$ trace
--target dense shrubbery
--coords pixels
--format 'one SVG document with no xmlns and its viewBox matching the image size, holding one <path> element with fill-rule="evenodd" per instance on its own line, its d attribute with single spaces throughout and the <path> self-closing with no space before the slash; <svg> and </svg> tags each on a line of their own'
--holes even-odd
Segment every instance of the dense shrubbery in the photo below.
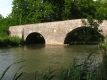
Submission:
<svg viewBox="0 0 107 80">
<path fill-rule="evenodd" d="M 8 37 L 0 37 L 0 47 L 5 47 L 18 46 L 23 45 L 23 40 L 17 37 L 12 37 L 6 36 Z"/>
</svg>

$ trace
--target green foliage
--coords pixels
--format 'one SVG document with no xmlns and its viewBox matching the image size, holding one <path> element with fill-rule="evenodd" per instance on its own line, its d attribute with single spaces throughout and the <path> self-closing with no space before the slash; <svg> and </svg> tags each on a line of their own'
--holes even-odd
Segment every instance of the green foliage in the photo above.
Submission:
<svg viewBox="0 0 107 80">
<path fill-rule="evenodd" d="M 100 68 L 101 66 L 101 71 L 104 72 L 99 75 L 102 75 L 103 79 L 103 80 L 107 80 L 107 76 L 106 78 L 107 74 L 107 43 L 105 38 L 105 42 L 104 42 L 100 45 L 100 49 L 101 48 L 103 53 L 102 54 L 102 58 L 103 56 L 102 62 Z"/>
<path fill-rule="evenodd" d="M 0 13 L 0 20 L 4 18 L 3 17 Z"/>
<path fill-rule="evenodd" d="M 96 9 L 95 16 L 96 14 L 95 18 L 98 19 L 107 19 L 107 3 L 102 1 L 103 0 L 97 0 L 96 3 Z"/>
<path fill-rule="evenodd" d="M 3 18 L 0 20 L 0 37 L 4 36 L 8 36 L 8 30 L 9 26 L 13 26 L 18 24 L 17 23 L 15 19 L 11 18 L 11 16 L 7 16 L 9 17 Z"/>
<path fill-rule="evenodd" d="M 49 0 L 14 0 L 13 3 L 13 7 L 12 12 L 11 14 L 14 19 L 16 19 L 17 23 L 20 24 L 36 23 L 41 22 L 54 21 L 70 19 L 87 18 L 89 16 L 93 16 L 91 17 L 98 19 L 96 18 L 107 19 L 106 17 L 107 9 L 106 11 L 107 7 L 106 9 L 106 3 L 102 3 L 101 1 L 97 0 L 98 1 L 88 0 L 53 0 L 55 1 Z"/>
<path fill-rule="evenodd" d="M 19 45 L 23 44 L 23 40 L 18 37 L 8 37 L 8 39 L 9 45 L 14 46 L 21 46 Z"/>
<path fill-rule="evenodd" d="M 97 9 L 96 4 L 97 3 L 92 0 L 65 0 L 65 5 L 64 3 L 65 8 L 64 13 L 65 13 L 64 17 L 66 18 L 64 19 L 74 19 L 87 18 L 89 16 L 91 16 L 95 18 L 96 14 L 95 16 L 95 13 Z"/>
<path fill-rule="evenodd" d="M 8 47 L 15 46 L 19 46 L 23 44 L 23 40 L 17 37 L 10 37 L 6 36 L 8 37 L 0 37 L 0 47 Z"/>
<path fill-rule="evenodd" d="M 105 49 L 104 50 L 103 56 L 102 65 L 103 77 L 104 80 L 106 80 L 107 79 L 106 75 L 107 77 L 107 48 Z"/>
<path fill-rule="evenodd" d="M 83 19 L 81 20 L 83 24 L 85 27 L 89 27 L 94 29 L 99 32 L 102 30 L 99 30 L 100 24 L 104 21 L 101 19 L 96 19 L 98 20 L 91 18 L 93 17 L 89 16 L 88 15 L 87 20 Z"/>
</svg>

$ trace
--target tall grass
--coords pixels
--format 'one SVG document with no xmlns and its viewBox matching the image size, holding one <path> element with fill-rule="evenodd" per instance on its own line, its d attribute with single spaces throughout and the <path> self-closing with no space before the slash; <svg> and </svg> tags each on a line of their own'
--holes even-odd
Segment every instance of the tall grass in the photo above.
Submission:
<svg viewBox="0 0 107 80">
<path fill-rule="evenodd" d="M 107 80 L 107 42 L 105 41 L 100 47 L 102 48 L 103 52 L 103 58 L 101 66 L 102 67 L 102 71 L 103 73 L 102 74 L 103 80 Z"/>
<path fill-rule="evenodd" d="M 95 78 L 99 76 L 96 75 L 98 67 L 97 63 L 95 63 L 95 62 L 92 58 L 92 54 L 91 54 L 88 56 L 87 57 L 82 63 L 78 64 L 77 65 L 78 61 L 77 63 L 78 60 L 74 60 L 73 65 L 71 66 L 67 69 L 63 71 L 62 76 L 61 74 L 62 79 L 59 80 L 98 80 Z"/>
<path fill-rule="evenodd" d="M 6 74 L 13 65 L 18 64 L 23 62 L 25 61 L 18 61 L 20 62 L 16 62 L 14 63 L 9 65 L 3 72 L 0 76 L 0 80 L 4 80 L 4 78 L 6 75 Z M 20 67 L 19 67 L 15 74 L 16 75 L 14 75 L 12 80 L 18 80 L 23 74 L 23 72 L 18 72 L 24 67 L 22 66 Z"/>
</svg>

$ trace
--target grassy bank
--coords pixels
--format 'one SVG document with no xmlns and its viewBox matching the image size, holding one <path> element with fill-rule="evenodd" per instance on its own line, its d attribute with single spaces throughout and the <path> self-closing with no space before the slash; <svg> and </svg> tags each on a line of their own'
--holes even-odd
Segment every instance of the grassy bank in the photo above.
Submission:
<svg viewBox="0 0 107 80">
<path fill-rule="evenodd" d="M 4 37 L 0 37 L 0 47 L 12 47 L 19 46 L 23 45 L 23 40 L 18 37 L 12 37 L 6 36 Z"/>
</svg>

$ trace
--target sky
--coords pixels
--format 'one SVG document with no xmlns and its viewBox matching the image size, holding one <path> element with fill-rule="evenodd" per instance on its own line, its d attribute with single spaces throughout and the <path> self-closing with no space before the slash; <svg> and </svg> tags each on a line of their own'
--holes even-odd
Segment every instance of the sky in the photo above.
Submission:
<svg viewBox="0 0 107 80">
<path fill-rule="evenodd" d="M 0 0 L 0 14 L 5 17 L 8 15 L 9 15 L 10 12 L 11 14 L 12 6 L 12 1 L 14 0 Z"/>
</svg>

